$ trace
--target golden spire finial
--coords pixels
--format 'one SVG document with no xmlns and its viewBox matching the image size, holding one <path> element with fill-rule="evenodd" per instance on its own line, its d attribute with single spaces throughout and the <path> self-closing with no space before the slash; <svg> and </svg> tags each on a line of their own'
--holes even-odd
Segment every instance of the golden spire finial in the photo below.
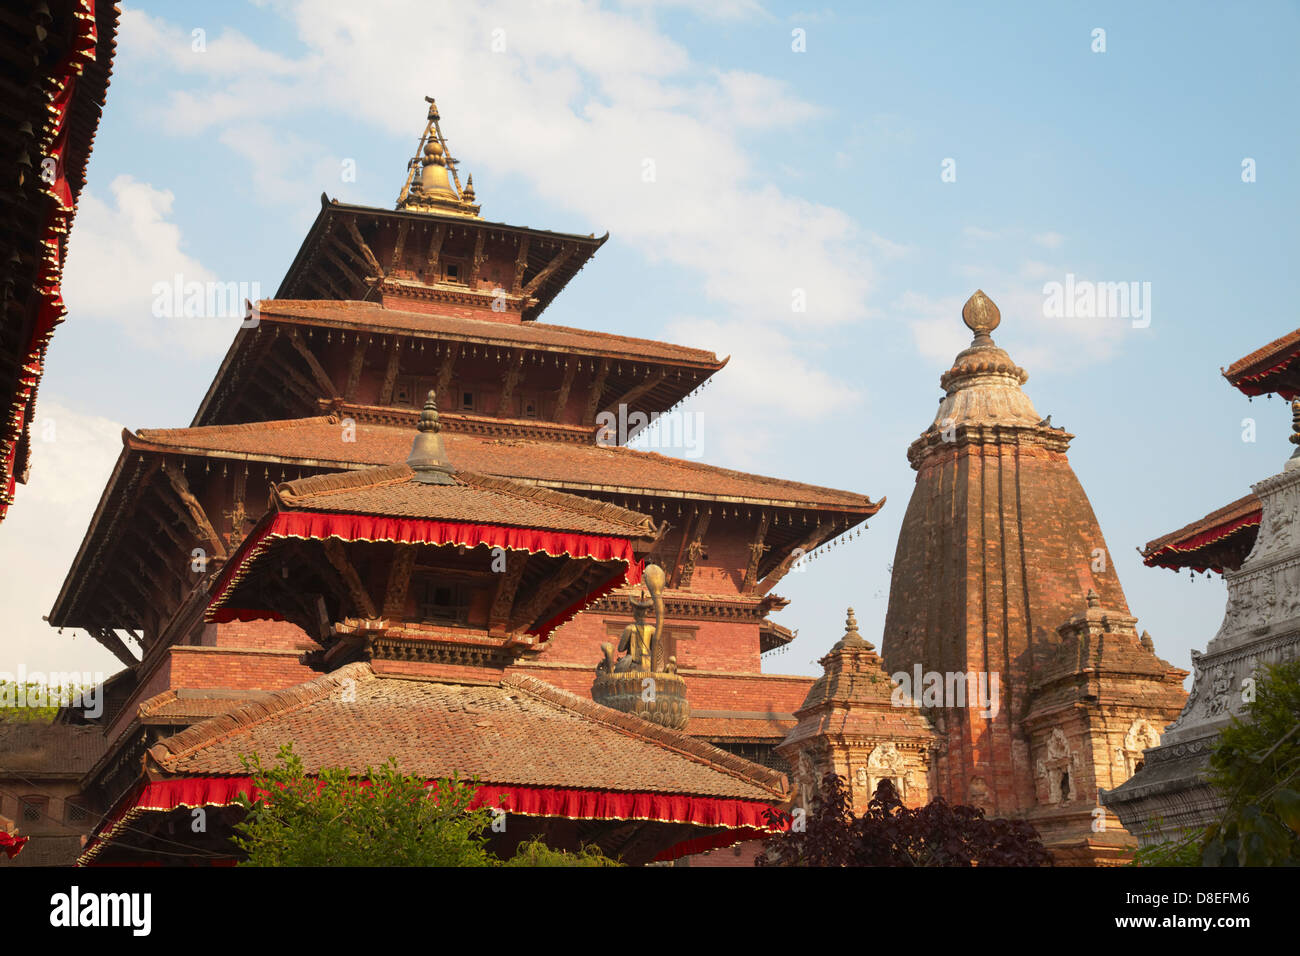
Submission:
<svg viewBox="0 0 1300 956">
<path fill-rule="evenodd" d="M 1000 324 L 1000 311 L 990 298 L 981 290 L 977 289 L 975 293 L 968 299 L 962 310 L 962 317 L 965 324 L 978 336 L 982 335 L 987 336 Z"/>
<path fill-rule="evenodd" d="M 408 172 L 397 203 L 397 208 L 423 212 L 450 213 L 478 218 L 479 211 L 471 181 L 462 189 L 457 169 L 457 162 L 451 155 L 439 126 L 440 116 L 435 101 L 426 96 L 429 105 L 426 123 L 416 154 L 408 163 Z"/>
</svg>

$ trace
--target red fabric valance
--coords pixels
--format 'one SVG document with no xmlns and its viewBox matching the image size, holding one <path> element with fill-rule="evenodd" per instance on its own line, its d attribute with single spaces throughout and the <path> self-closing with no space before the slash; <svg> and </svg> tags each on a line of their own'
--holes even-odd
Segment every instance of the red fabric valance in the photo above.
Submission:
<svg viewBox="0 0 1300 956">
<path fill-rule="evenodd" d="M 528 816 L 586 820 L 639 820 L 723 828 L 721 832 L 681 842 L 656 858 L 666 860 L 776 833 L 767 823 L 768 804 L 758 801 L 673 794 L 626 792 L 586 789 L 531 787 L 480 783 L 472 807 L 500 807 L 510 813 Z M 139 784 L 91 839 L 77 862 L 82 866 L 93 861 L 118 833 L 130 828 L 133 821 L 149 812 L 167 812 L 180 808 L 233 806 L 240 794 L 254 794 L 253 778 L 246 776 L 172 778 Z"/>
<path fill-rule="evenodd" d="M 1191 553 L 1222 540 L 1244 528 L 1260 526 L 1262 518 L 1262 508 L 1220 524 L 1189 537 L 1175 544 L 1167 544 L 1144 558 L 1144 563 L 1150 566 L 1158 564 L 1189 565 L 1185 557 Z M 1206 570 L 1203 566 L 1195 570 Z"/>
<path fill-rule="evenodd" d="M 292 538 L 308 540 L 379 541 L 410 544 L 486 546 L 533 553 L 624 563 L 627 570 L 530 632 L 548 638 L 549 633 L 599 597 L 617 587 L 638 583 L 643 569 L 635 557 L 630 540 L 613 536 L 541 531 L 511 526 L 303 511 L 280 511 L 267 516 L 221 571 L 204 619 L 217 623 L 265 619 L 281 619 L 278 614 L 264 609 L 224 607 L 230 593 L 247 575 L 256 558 L 276 540 Z"/>
</svg>

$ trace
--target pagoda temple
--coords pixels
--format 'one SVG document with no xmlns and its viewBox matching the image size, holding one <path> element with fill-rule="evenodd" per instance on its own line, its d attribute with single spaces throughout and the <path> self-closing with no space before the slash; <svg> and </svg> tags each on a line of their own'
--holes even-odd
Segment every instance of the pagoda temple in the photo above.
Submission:
<svg viewBox="0 0 1300 956">
<path fill-rule="evenodd" d="M 1138 633 L 1093 510 L 1065 455 L 1073 437 L 1038 414 L 1022 387 L 1029 376 L 992 340 L 1001 312 L 982 291 L 975 291 L 961 314 L 975 338 L 939 380 L 944 393 L 932 423 L 907 451 L 918 478 L 899 534 L 883 640 L 883 658 L 890 675 L 916 675 L 909 690 L 940 736 L 929 792 L 952 803 L 976 805 L 993 816 L 1024 817 L 1036 826 L 1059 863 L 1118 863 L 1136 842 L 1097 806 L 1098 787 L 1116 786 L 1130 776 L 1152 734 L 1182 708 L 1184 672 L 1157 657 L 1149 635 Z"/>
<path fill-rule="evenodd" d="M 522 840 L 540 835 L 553 847 L 575 850 L 589 842 L 630 864 L 666 859 L 768 833 L 765 813 L 784 799 L 784 776 L 681 734 L 571 695 L 532 676 L 504 675 L 516 647 L 546 640 L 551 631 L 611 588 L 637 583 L 655 528 L 650 518 L 607 503 L 456 469 L 441 443 L 435 396 L 429 393 L 407 463 L 300 479 L 274 486 L 270 507 L 217 576 L 204 617 L 209 622 L 289 620 L 320 646 L 302 660 L 327 675 L 226 711 L 150 746 L 135 783 L 113 808 L 80 858 L 83 863 L 136 863 L 175 854 L 177 846 L 190 846 L 195 861 L 233 862 L 232 828 L 245 813 L 235 799 L 257 787 L 241 754 L 268 755 L 291 743 L 309 774 L 333 767 L 362 768 L 392 757 L 399 771 L 431 780 L 465 777 L 475 780 L 474 804 L 500 812 L 491 837 L 497 851 L 509 856 Z M 465 651 L 460 666 L 440 665 L 421 652 L 428 646 Z M 200 831 L 171 825 L 198 806 L 213 816 Z M 649 565 L 643 575 L 661 578 L 663 570 Z"/>
<path fill-rule="evenodd" d="M 367 613 L 350 613 L 324 647 L 317 607 L 253 619 L 209 607 L 241 547 L 265 530 L 266 502 L 286 522 L 290 500 L 323 494 L 320 475 L 402 465 L 427 394 L 434 393 L 446 458 L 486 494 L 500 480 L 642 516 L 653 530 L 638 560 L 663 568 L 663 622 L 656 647 L 690 694 L 685 735 L 782 771 L 775 747 L 793 726 L 812 679 L 762 673 L 761 654 L 789 643 L 793 633 L 770 617 L 789 603 L 774 590 L 796 561 L 848 533 L 858 534 L 882 505 L 861 494 L 745 473 L 623 446 L 634 434 L 611 434 L 603 420 L 642 422 L 671 410 L 727 365 L 711 352 L 649 340 L 544 323 L 540 316 L 607 238 L 546 231 L 485 220 L 471 178 L 462 179 L 430 100 L 424 133 L 393 210 L 326 200 L 274 298 L 252 304 L 189 428 L 124 430 L 123 449 L 48 620 L 56 627 L 84 627 L 125 665 L 104 687 L 106 753 L 84 777 L 88 800 L 102 812 L 117 806 L 138 786 L 138 769 L 155 746 L 200 721 L 322 678 L 315 668 L 399 657 L 430 678 L 488 666 L 503 680 L 528 678 L 589 702 L 602 650 L 635 623 L 640 582 L 611 586 L 568 620 L 530 632 L 500 614 L 536 583 L 518 564 L 494 578 L 488 633 L 514 636 L 489 642 L 367 633 Z M 463 583 L 438 589 L 419 620 L 463 627 L 480 620 L 486 598 Z M 333 579 L 346 596 L 355 582 L 346 576 Z M 575 599 L 585 585 L 575 579 L 564 592 Z"/>
<path fill-rule="evenodd" d="M 1300 334 L 1299 328 L 1241 359 L 1222 372 L 1230 384 L 1246 395 L 1277 394 L 1292 401 L 1294 452 L 1279 473 L 1255 483 L 1249 495 L 1145 546 L 1144 555 L 1147 565 L 1222 573 L 1228 592 L 1223 622 L 1204 652 L 1192 651 L 1193 689 L 1177 717 L 1144 755 L 1143 767 L 1122 785 L 1103 792 L 1100 798 L 1144 844 L 1163 842 L 1217 821 L 1226 800 L 1204 777 L 1219 730 L 1248 711 L 1257 674 L 1262 666 L 1300 658 L 1300 544 L 1292 532 L 1300 506 Z"/>
</svg>

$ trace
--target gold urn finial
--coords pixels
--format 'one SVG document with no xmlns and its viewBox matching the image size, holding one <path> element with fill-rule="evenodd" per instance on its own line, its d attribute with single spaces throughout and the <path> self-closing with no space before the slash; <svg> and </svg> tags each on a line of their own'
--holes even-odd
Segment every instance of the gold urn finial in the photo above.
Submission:
<svg viewBox="0 0 1300 956">
<path fill-rule="evenodd" d="M 965 324 L 978 336 L 988 336 L 1000 323 L 1000 311 L 990 298 L 981 290 L 977 289 L 975 293 L 968 299 L 962 310 L 962 317 Z"/>
<path fill-rule="evenodd" d="M 426 123 L 416 155 L 408 162 L 408 172 L 397 202 L 397 208 L 419 212 L 448 213 L 478 218 L 480 208 L 475 202 L 475 194 L 471 180 L 462 188 L 457 169 L 457 161 L 452 157 L 440 128 L 440 115 L 433 97 L 424 97 L 429 105 Z"/>
</svg>

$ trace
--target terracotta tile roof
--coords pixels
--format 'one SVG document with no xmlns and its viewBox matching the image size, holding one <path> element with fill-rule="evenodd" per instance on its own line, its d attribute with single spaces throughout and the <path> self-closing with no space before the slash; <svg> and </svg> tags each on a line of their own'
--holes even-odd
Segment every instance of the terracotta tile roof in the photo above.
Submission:
<svg viewBox="0 0 1300 956">
<path fill-rule="evenodd" d="M 690 734 L 701 739 L 768 739 L 775 743 L 781 741 L 797 723 L 794 719 L 787 719 L 703 717 L 693 714 L 688 725 Z"/>
<path fill-rule="evenodd" d="M 529 676 L 511 676 L 492 686 L 378 677 L 366 663 L 357 663 L 208 720 L 156 744 L 149 753 L 158 770 L 173 776 L 244 775 L 240 753 L 273 757 L 283 743 L 292 741 L 308 772 L 341 765 L 358 771 L 394 756 L 401 770 L 432 778 L 475 775 L 485 784 L 673 794 L 772 801 L 784 793 L 784 776 L 692 738 L 585 700 Z M 356 701 L 344 702 L 337 690 L 351 679 Z"/>
<path fill-rule="evenodd" d="M 364 328 L 380 332 L 407 333 L 507 348 L 531 348 L 562 353 L 607 357 L 624 361 L 659 362 L 718 370 L 727 364 L 710 351 L 628 336 L 541 323 L 506 323 L 385 308 L 377 303 L 356 301 L 268 299 L 258 303 L 261 321 L 274 321 L 279 318 L 307 320 L 305 324 L 321 328 Z"/>
<path fill-rule="evenodd" d="M 137 714 L 141 722 L 153 724 L 192 723 L 225 713 L 231 709 L 268 696 L 269 692 L 242 690 L 235 693 L 220 693 L 206 694 L 201 690 L 183 688 L 167 690 L 140 703 Z"/>
<path fill-rule="evenodd" d="M 1206 564 L 1201 563 L 1212 549 L 1222 550 L 1228 542 L 1252 542 L 1257 533 L 1262 514 L 1262 506 L 1256 494 L 1249 494 L 1175 531 L 1148 542 L 1142 550 L 1143 559 L 1146 566 L 1181 567 L 1195 566 L 1198 571 L 1213 566 L 1213 562 Z"/>
<path fill-rule="evenodd" d="M 106 743 L 100 728 L 96 726 L 64 724 L 50 724 L 27 721 L 16 722 L 0 720 L 0 780 L 13 773 L 29 775 L 80 775 L 87 771 L 106 748 Z"/>
<path fill-rule="evenodd" d="M 443 430 L 442 436 L 451 465 L 477 473 L 534 482 L 568 491 L 608 491 L 627 494 L 644 493 L 689 498 L 836 509 L 871 515 L 881 507 L 864 495 L 726 469 L 697 462 L 629 448 L 476 436 Z M 405 460 L 411 447 L 411 428 L 356 420 L 355 441 L 345 441 L 339 415 L 298 419 L 174 429 L 145 429 L 124 438 L 132 448 L 214 454 L 258 460 L 288 460 L 312 466 L 341 467 L 391 464 Z"/>
<path fill-rule="evenodd" d="M 651 518 L 611 504 L 504 479 L 457 471 L 450 485 L 423 484 L 414 480 L 415 472 L 404 464 L 310 477 L 277 485 L 275 492 L 282 509 L 349 514 L 362 514 L 500 525 L 618 537 L 640 537 L 654 534 Z"/>
<path fill-rule="evenodd" d="M 1300 328 L 1273 341 L 1231 364 L 1222 374 L 1232 385 L 1248 395 L 1257 395 L 1275 391 L 1288 401 L 1300 394 L 1294 382 L 1280 383 L 1279 377 L 1290 370 L 1297 357 L 1300 357 Z"/>
</svg>

